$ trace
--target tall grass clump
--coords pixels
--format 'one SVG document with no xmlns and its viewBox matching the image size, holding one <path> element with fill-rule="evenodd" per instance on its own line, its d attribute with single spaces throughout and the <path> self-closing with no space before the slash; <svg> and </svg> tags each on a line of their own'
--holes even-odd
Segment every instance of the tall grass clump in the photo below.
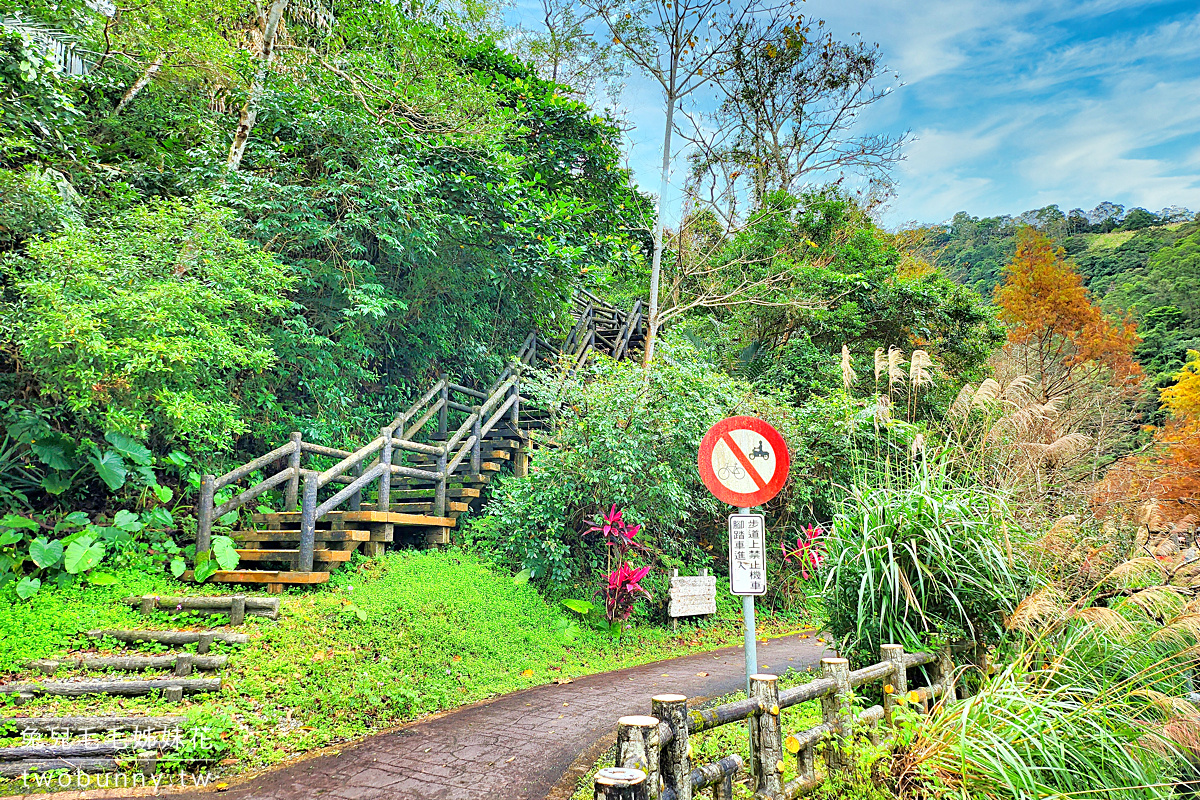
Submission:
<svg viewBox="0 0 1200 800">
<path fill-rule="evenodd" d="M 1191 674 L 1198 665 L 1196 613 L 1186 607 L 1164 624 L 1136 602 L 1122 601 L 1112 606 L 1060 606 L 1047 592 L 1032 595 L 1013 616 L 1014 635 L 1026 634 L 1008 667 L 986 680 L 974 696 L 935 709 L 929 718 L 907 717 L 891 764 L 890 779 L 900 797 L 925 797 L 933 789 L 971 798 L 1162 798 L 1176 796 L 1181 785 L 1195 780 L 1200 746 L 1200 713 L 1187 699 Z"/>
<path fill-rule="evenodd" d="M 877 486 L 858 484 L 850 488 L 825 543 L 826 556 L 825 593 L 829 629 L 851 654 L 875 655 L 882 643 L 899 643 L 912 650 L 927 646 L 933 641 L 962 638 L 991 642 L 1002 634 L 1004 616 L 1013 612 L 1029 581 L 1027 568 L 1012 556 L 1010 536 L 1014 529 L 1002 498 L 984 489 L 957 484 L 941 459 L 928 463 L 922 458 L 909 472 L 884 475 Z"/>
</svg>

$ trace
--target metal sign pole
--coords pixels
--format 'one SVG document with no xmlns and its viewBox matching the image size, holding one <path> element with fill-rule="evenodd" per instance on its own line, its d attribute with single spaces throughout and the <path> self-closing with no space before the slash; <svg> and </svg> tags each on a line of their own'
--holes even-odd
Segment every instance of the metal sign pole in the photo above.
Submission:
<svg viewBox="0 0 1200 800">
<path fill-rule="evenodd" d="M 744 627 L 746 685 L 747 697 L 750 697 L 751 685 L 751 676 L 758 673 L 756 648 L 755 611 L 755 595 L 742 595 Z M 738 509 L 738 514 L 750 514 L 750 508 L 742 507 Z"/>
</svg>

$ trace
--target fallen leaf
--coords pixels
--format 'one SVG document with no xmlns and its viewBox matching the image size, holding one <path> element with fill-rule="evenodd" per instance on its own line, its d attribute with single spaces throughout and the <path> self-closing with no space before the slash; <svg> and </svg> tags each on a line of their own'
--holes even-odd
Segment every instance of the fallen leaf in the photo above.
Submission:
<svg viewBox="0 0 1200 800">
<path fill-rule="evenodd" d="M 698 677 L 708 677 L 710 673 L 704 672 L 700 672 L 695 675 Z"/>
<path fill-rule="evenodd" d="M 452 656 L 452 662 L 458 662 L 462 660 L 461 656 L 457 655 L 453 655 L 455 656 Z"/>
<path fill-rule="evenodd" d="M 218 783 L 215 787 L 218 792 L 226 791 L 229 787 L 229 783 Z"/>
<path fill-rule="evenodd" d="M 533 676 L 533 669 L 525 669 L 521 674 L 522 677 L 528 678 Z"/>
</svg>

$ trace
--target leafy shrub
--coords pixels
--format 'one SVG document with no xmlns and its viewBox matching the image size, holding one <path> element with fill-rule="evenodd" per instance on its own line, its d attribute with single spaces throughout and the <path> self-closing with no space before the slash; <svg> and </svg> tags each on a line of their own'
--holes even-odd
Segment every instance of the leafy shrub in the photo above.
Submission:
<svg viewBox="0 0 1200 800">
<path fill-rule="evenodd" d="M 968 637 L 978 641 L 996 640 L 1003 632 L 1003 615 L 1013 610 L 1029 580 L 1025 566 L 1012 558 L 1008 539 L 1013 528 L 1002 500 L 979 488 L 957 485 L 947 473 L 944 462 L 922 462 L 917 469 L 896 475 L 879 487 L 852 486 L 824 542 L 826 556 L 825 597 L 829 630 L 852 651 L 870 656 L 878 653 L 880 644 L 897 643 L 915 651 L 935 640 Z"/>
<path fill-rule="evenodd" d="M 231 437 L 247 429 L 237 397 L 263 385 L 261 373 L 275 362 L 268 327 L 290 307 L 284 296 L 294 280 L 270 255 L 230 235 L 224 226 L 230 214 L 199 198 L 193 202 L 165 201 L 134 208 L 104 227 L 71 227 L 47 240 L 29 243 L 27 258 L 11 256 L 0 264 L 4 278 L 16 286 L 16 300 L 10 308 L 15 322 L 11 329 L 23 366 L 46 402 L 58 401 L 92 428 L 160 442 L 182 442 L 201 449 L 228 449 Z"/>
<path fill-rule="evenodd" d="M 31 237 L 42 235 L 60 226 L 64 212 L 62 200 L 47 174 L 30 169 L 19 173 L 8 170 L 0 170 L 0 251 L 13 249 Z"/>
</svg>

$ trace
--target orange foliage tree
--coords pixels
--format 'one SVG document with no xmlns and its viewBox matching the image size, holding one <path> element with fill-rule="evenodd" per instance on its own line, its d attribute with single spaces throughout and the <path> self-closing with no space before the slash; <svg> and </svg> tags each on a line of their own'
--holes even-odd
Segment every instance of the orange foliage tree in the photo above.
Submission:
<svg viewBox="0 0 1200 800">
<path fill-rule="evenodd" d="M 1108 505 L 1150 499 L 1158 500 L 1164 520 L 1172 521 L 1200 509 L 1200 353 L 1189 350 L 1186 366 L 1175 376 L 1176 384 L 1161 391 L 1163 406 L 1170 414 L 1169 421 L 1155 432 L 1154 446 L 1148 453 L 1123 460 L 1108 472 L 1095 497 L 1101 504 Z"/>
<path fill-rule="evenodd" d="M 1110 321 L 1092 301 L 1079 273 L 1065 259 L 1065 250 L 1055 247 L 1049 238 L 1027 226 L 1018 235 L 1016 254 L 1005 271 L 1005 282 L 995 288 L 994 295 L 1002 320 L 1009 326 L 1007 351 L 1018 363 L 1022 372 L 1037 381 L 1043 403 L 1067 394 L 1082 384 L 1104 376 L 1110 383 L 1123 385 L 1134 384 L 1140 380 L 1141 370 L 1131 354 L 1140 341 L 1133 321 Z"/>
</svg>

